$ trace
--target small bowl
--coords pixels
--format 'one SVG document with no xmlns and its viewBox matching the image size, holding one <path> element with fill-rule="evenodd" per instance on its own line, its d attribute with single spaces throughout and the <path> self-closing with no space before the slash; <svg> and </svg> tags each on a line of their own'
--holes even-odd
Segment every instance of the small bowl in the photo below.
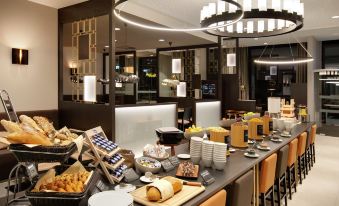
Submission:
<svg viewBox="0 0 339 206">
<path fill-rule="evenodd" d="M 215 169 L 220 170 L 224 170 L 225 166 L 226 166 L 226 162 L 213 162 L 214 164 Z"/>
<path fill-rule="evenodd" d="M 204 137 L 205 131 L 203 130 L 199 132 L 184 132 L 184 137 L 189 140 L 192 138 L 190 137 L 201 137 L 202 139 L 203 135 Z"/>
<path fill-rule="evenodd" d="M 152 172 L 153 174 L 158 173 L 161 169 L 161 164 L 158 160 L 148 157 L 140 157 L 136 159 L 135 158 L 135 163 L 136 169 L 140 171 L 141 173 Z M 146 166 L 141 164 L 142 161 L 152 162 L 150 163 L 154 165 L 154 167 L 152 167 Z"/>
<path fill-rule="evenodd" d="M 230 128 L 232 124 L 236 122 L 236 119 L 224 119 L 220 121 L 219 124 L 221 127 L 226 128 Z"/>
</svg>

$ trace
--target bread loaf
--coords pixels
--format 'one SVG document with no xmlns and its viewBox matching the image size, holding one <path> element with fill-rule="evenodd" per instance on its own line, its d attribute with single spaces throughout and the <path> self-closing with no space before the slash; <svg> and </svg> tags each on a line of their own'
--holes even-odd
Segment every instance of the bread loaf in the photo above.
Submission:
<svg viewBox="0 0 339 206">
<path fill-rule="evenodd" d="M 2 120 L 0 121 L 2 126 L 4 127 L 6 131 L 10 133 L 17 132 L 21 132 L 23 131 L 19 125 L 18 123 L 13 122 L 5 120 Z"/>
<path fill-rule="evenodd" d="M 47 118 L 39 116 L 34 116 L 33 118 L 36 122 L 43 130 L 45 132 L 48 134 L 54 133 L 55 129 L 52 123 L 49 122 Z"/>
<path fill-rule="evenodd" d="M 26 132 L 14 132 L 16 133 L 12 133 L 7 136 L 7 140 L 12 143 L 17 144 L 36 144 L 44 146 L 51 146 L 52 144 L 52 142 L 45 136 L 37 133 L 33 134 Z"/>
<path fill-rule="evenodd" d="M 36 123 L 33 119 L 25 115 L 22 115 L 18 118 L 20 119 L 22 123 L 24 123 L 28 125 L 37 131 L 41 133 L 45 133 L 44 132 Z"/>
<path fill-rule="evenodd" d="M 178 179 L 173 177 L 168 176 L 160 180 L 158 180 L 151 184 L 146 187 L 146 194 L 147 198 L 149 201 L 153 201 L 162 202 L 174 196 L 174 194 L 182 190 L 183 185 L 181 180 Z"/>
</svg>

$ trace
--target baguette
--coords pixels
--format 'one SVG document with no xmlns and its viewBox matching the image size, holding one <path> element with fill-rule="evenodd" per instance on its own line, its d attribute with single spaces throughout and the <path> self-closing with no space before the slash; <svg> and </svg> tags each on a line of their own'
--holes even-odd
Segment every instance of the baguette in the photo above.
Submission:
<svg viewBox="0 0 339 206">
<path fill-rule="evenodd" d="M 13 122 L 5 120 L 2 120 L 0 121 L 2 126 L 4 127 L 6 131 L 10 133 L 17 132 L 21 132 L 23 131 L 21 127 L 20 127 L 18 123 Z"/>
<path fill-rule="evenodd" d="M 14 132 L 16 133 L 12 133 L 7 136 L 7 140 L 12 143 L 17 144 L 36 144 L 44 146 L 51 146 L 53 145 L 51 141 L 45 136 L 37 133 L 33 134 L 26 132 Z"/>
<path fill-rule="evenodd" d="M 146 187 L 146 195 L 148 200 L 151 201 L 162 202 L 174 196 L 174 194 L 182 190 L 183 186 L 183 185 L 182 181 L 176 178 L 168 176 L 169 177 L 165 177 L 160 180 L 158 180 L 151 184 Z"/>
<path fill-rule="evenodd" d="M 37 131 L 41 133 L 45 133 L 44 132 L 36 123 L 33 119 L 25 115 L 22 115 L 18 118 L 20 119 L 22 123 L 24 123 L 28 125 Z"/>
</svg>

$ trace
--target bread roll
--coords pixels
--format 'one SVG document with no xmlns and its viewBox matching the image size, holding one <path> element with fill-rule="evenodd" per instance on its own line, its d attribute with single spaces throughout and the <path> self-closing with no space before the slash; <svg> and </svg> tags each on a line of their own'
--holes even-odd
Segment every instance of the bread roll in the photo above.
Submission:
<svg viewBox="0 0 339 206">
<path fill-rule="evenodd" d="M 52 144 L 52 142 L 46 136 L 39 134 L 33 134 L 26 132 L 14 132 L 16 133 L 12 133 L 7 136 L 7 140 L 15 144 L 36 144 L 44 146 L 51 146 Z"/>
<path fill-rule="evenodd" d="M 169 177 L 165 177 L 160 180 L 158 180 L 151 184 L 146 187 L 146 194 L 147 198 L 149 201 L 153 201 L 162 202 L 174 196 L 174 194 L 182 190 L 183 185 L 181 180 L 178 179 L 173 177 L 167 176 Z"/>
<path fill-rule="evenodd" d="M 44 133 L 44 132 L 36 123 L 33 119 L 25 115 L 21 115 L 19 118 L 23 124 L 24 123 L 25 123 L 34 129 L 39 132 Z"/>
<path fill-rule="evenodd" d="M 17 132 L 21 132 L 23 131 L 19 125 L 18 123 L 13 122 L 5 120 L 2 120 L 0 121 L 2 126 L 4 127 L 6 131 L 10 133 Z"/>
<path fill-rule="evenodd" d="M 44 117 L 38 116 L 34 116 L 33 118 L 37 123 L 43 130 L 45 132 L 48 134 L 54 133 L 55 129 L 52 123 L 50 123 L 48 119 Z"/>
</svg>

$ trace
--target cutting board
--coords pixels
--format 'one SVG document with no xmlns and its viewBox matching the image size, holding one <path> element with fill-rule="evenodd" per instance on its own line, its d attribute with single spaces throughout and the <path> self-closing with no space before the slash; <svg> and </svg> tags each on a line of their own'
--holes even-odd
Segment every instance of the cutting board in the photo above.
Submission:
<svg viewBox="0 0 339 206">
<path fill-rule="evenodd" d="M 146 193 L 146 186 L 144 186 L 130 193 L 133 197 L 135 202 L 147 206 L 179 206 L 181 205 L 205 191 L 205 187 L 203 186 L 199 187 L 195 186 L 190 186 L 184 185 L 182 190 L 174 195 L 173 197 L 161 203 L 157 202 L 151 202 L 147 200 Z"/>
</svg>

